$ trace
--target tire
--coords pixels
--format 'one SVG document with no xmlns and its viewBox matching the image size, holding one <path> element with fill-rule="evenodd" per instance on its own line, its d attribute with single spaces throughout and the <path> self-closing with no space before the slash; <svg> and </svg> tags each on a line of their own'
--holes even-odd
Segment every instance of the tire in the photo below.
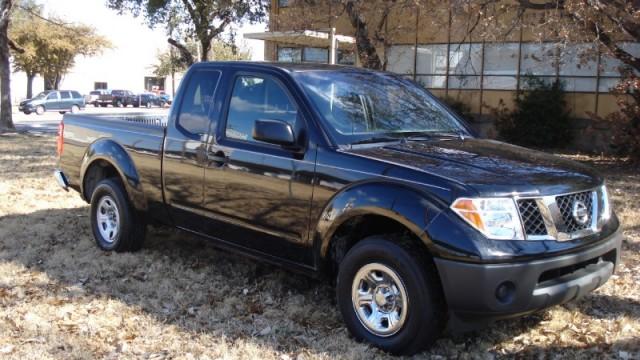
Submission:
<svg viewBox="0 0 640 360">
<path fill-rule="evenodd" d="M 44 106 L 40 105 L 38 105 L 35 110 L 36 114 L 39 115 L 43 115 L 45 111 L 45 110 Z"/>
<path fill-rule="evenodd" d="M 24 111 L 25 116 L 26 115 L 30 115 L 31 113 L 31 111 Z"/>
<path fill-rule="evenodd" d="M 108 104 L 103 103 L 99 105 L 102 107 L 103 107 L 103 108 L 108 106 Z"/>
<path fill-rule="evenodd" d="M 145 108 L 151 108 L 152 106 L 151 102 L 147 102 L 145 106 L 147 107 Z"/>
<path fill-rule="evenodd" d="M 113 105 L 114 107 L 118 107 L 119 108 L 123 107 L 123 103 L 122 102 L 118 100 L 119 101 L 115 101 Z"/>
<path fill-rule="evenodd" d="M 94 101 L 93 106 L 97 108 L 98 107 L 100 106 L 100 103 L 96 102 L 95 103 Z"/>
<path fill-rule="evenodd" d="M 351 248 L 339 266 L 336 290 L 338 305 L 345 323 L 347 327 L 356 340 L 368 342 L 381 349 L 397 355 L 411 355 L 432 345 L 442 333 L 446 317 L 446 308 L 439 280 L 432 260 L 408 239 L 398 235 L 377 235 L 363 239 Z M 354 299 L 360 298 L 358 294 L 371 294 L 370 300 L 360 297 L 364 305 L 358 306 L 354 305 Z M 368 322 L 367 315 L 375 312 L 382 315 L 378 321 Z M 394 314 L 395 326 L 389 314 Z M 373 309 L 384 309 L 379 312 Z M 362 274 L 372 275 L 367 277 Z"/>
<path fill-rule="evenodd" d="M 72 105 L 70 111 L 73 114 L 79 113 L 80 109 L 78 105 Z"/>
<path fill-rule="evenodd" d="M 133 251 L 139 250 L 143 244 L 146 231 L 146 225 L 139 214 L 133 208 L 121 183 L 117 180 L 112 178 L 107 178 L 98 183 L 93 191 L 91 198 L 91 211 L 90 215 L 93 235 L 99 248 L 106 251 L 114 251 L 118 252 Z"/>
<path fill-rule="evenodd" d="M 66 111 L 59 111 L 59 113 L 64 115 L 65 113 L 66 115 Z"/>
</svg>

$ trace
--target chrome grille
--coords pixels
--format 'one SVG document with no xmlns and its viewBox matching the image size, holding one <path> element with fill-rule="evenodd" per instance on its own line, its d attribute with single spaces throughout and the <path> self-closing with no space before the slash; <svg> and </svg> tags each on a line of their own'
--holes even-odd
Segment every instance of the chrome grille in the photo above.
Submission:
<svg viewBox="0 0 640 360">
<path fill-rule="evenodd" d="M 524 230 L 526 239 L 533 240 L 550 240 L 565 241 L 574 239 L 598 232 L 598 209 L 602 207 L 602 195 L 600 191 L 594 190 L 554 196 L 545 196 L 533 198 L 523 198 L 517 199 L 517 204 Z M 574 217 L 573 209 L 577 201 L 582 202 L 587 214 L 585 223 L 578 222 Z"/>
<path fill-rule="evenodd" d="M 547 230 L 541 213 L 539 209 L 535 199 L 523 199 L 518 201 L 518 206 L 520 214 L 524 227 L 525 233 L 528 235 L 533 235 L 538 236 L 547 235 Z"/>
<path fill-rule="evenodd" d="M 567 233 L 571 233 L 591 227 L 593 210 L 592 192 L 590 191 L 556 197 L 556 202 L 565 225 Z M 583 224 L 578 223 L 574 218 L 572 214 L 572 210 L 573 206 L 576 201 L 580 201 L 585 205 L 588 210 L 588 220 Z"/>
</svg>

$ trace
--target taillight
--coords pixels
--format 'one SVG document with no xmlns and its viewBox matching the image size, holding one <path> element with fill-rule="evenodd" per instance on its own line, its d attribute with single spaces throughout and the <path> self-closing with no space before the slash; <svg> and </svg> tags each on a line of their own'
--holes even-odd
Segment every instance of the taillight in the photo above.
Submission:
<svg viewBox="0 0 640 360">
<path fill-rule="evenodd" d="M 64 125 L 63 121 L 61 121 L 58 126 L 57 141 L 57 153 L 58 157 L 61 157 L 63 152 L 64 138 Z"/>
</svg>

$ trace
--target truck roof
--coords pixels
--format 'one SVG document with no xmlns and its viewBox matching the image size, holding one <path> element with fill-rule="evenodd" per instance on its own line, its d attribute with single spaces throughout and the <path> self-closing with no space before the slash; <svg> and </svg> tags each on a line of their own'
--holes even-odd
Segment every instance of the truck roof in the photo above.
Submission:
<svg viewBox="0 0 640 360">
<path fill-rule="evenodd" d="M 371 72 L 373 70 L 344 65 L 335 65 L 316 63 L 293 63 L 275 62 L 253 61 L 214 61 L 210 62 L 197 63 L 193 65 L 195 66 L 219 65 L 233 67 L 242 66 L 248 66 L 274 69 L 278 69 L 290 72 L 317 71 L 326 71 L 330 70 L 345 71 Z"/>
</svg>

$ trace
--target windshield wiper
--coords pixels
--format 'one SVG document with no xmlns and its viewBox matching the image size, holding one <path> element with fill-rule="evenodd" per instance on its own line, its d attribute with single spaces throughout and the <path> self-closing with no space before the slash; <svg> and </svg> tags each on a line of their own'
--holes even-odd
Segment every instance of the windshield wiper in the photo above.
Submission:
<svg viewBox="0 0 640 360">
<path fill-rule="evenodd" d="M 370 138 L 364 139 L 352 142 L 350 145 L 370 144 L 374 143 L 389 142 L 395 142 L 400 141 L 402 140 L 397 138 L 391 137 L 372 137 Z"/>
<path fill-rule="evenodd" d="M 465 135 L 461 132 L 432 132 L 428 133 L 410 136 L 405 138 L 408 141 L 414 141 L 431 140 L 435 137 L 460 138 L 459 139 L 464 141 Z"/>
</svg>

